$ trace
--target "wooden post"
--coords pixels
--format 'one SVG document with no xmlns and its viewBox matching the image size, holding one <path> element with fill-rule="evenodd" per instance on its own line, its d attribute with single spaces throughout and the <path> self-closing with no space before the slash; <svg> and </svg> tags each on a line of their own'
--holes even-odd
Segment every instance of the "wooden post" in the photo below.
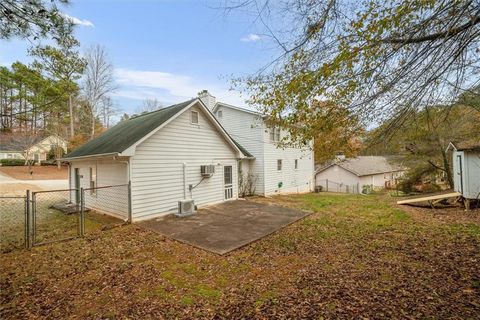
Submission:
<svg viewBox="0 0 480 320">
<path fill-rule="evenodd" d="M 328 179 L 326 179 L 326 190 L 328 193 Z"/>
</svg>

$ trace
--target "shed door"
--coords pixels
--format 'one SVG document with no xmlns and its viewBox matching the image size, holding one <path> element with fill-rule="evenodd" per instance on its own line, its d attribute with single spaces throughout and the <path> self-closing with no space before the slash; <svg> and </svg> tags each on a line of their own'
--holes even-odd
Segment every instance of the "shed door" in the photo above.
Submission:
<svg viewBox="0 0 480 320">
<path fill-rule="evenodd" d="M 224 166 L 224 191 L 225 197 L 224 195 L 225 200 L 230 199 L 233 197 L 233 172 L 232 166 Z"/>
<path fill-rule="evenodd" d="M 463 195 L 463 174 L 462 161 L 462 157 L 461 155 L 457 155 L 456 157 L 457 165 L 457 170 L 455 174 L 458 176 L 456 178 L 458 182 L 459 180 L 459 185 L 458 183 L 459 188 L 458 192 L 462 193 Z"/>
</svg>

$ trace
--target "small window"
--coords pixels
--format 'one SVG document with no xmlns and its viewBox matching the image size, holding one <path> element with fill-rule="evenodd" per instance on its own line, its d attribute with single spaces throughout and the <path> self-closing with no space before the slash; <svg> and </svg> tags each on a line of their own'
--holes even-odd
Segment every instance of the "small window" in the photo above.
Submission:
<svg viewBox="0 0 480 320">
<path fill-rule="evenodd" d="M 282 169 L 282 161 L 283 160 L 279 159 L 277 161 L 277 171 L 281 171 Z"/>
<path fill-rule="evenodd" d="M 295 163 L 295 169 L 298 169 L 298 159 L 295 159 L 294 165 Z"/>
<path fill-rule="evenodd" d="M 95 194 L 96 192 L 97 191 L 93 188 L 97 188 L 96 187 L 97 176 L 96 167 L 91 167 L 89 168 L 90 174 L 90 182 L 89 187 L 91 188 L 90 193 L 91 194 Z"/>
<path fill-rule="evenodd" d="M 217 116 L 218 118 L 222 118 L 223 117 L 223 113 L 222 110 L 218 110 L 217 112 Z"/>
<path fill-rule="evenodd" d="M 272 128 L 270 131 L 270 140 L 273 142 L 279 142 L 280 140 L 280 129 L 278 128 Z"/>
<path fill-rule="evenodd" d="M 194 111 L 191 111 L 191 123 L 194 124 L 198 124 L 199 122 L 199 117 L 198 112 Z"/>
</svg>

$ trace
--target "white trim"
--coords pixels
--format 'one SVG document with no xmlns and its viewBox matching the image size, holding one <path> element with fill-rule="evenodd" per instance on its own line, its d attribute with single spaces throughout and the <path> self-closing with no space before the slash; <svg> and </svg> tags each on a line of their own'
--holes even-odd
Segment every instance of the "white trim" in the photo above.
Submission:
<svg viewBox="0 0 480 320">
<path fill-rule="evenodd" d="M 112 153 L 97 154 L 91 155 L 87 155 L 74 157 L 62 158 L 58 160 L 64 161 L 68 161 L 80 159 L 86 159 L 96 157 L 110 156 L 109 155 L 115 156 L 118 155 L 118 152 L 110 152 Z"/>
<path fill-rule="evenodd" d="M 263 117 L 265 117 L 266 116 L 256 111 L 251 110 L 235 106 L 221 102 L 217 102 L 212 110 L 212 112 L 215 112 L 218 107 L 221 106 L 222 106 L 237 110 Z"/>
</svg>

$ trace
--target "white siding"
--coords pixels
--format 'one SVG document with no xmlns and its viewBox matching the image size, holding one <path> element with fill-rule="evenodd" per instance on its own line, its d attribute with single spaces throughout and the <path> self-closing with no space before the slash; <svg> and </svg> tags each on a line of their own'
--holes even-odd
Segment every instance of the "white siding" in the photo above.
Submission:
<svg viewBox="0 0 480 320">
<path fill-rule="evenodd" d="M 236 152 L 207 118 L 201 109 L 195 106 L 181 114 L 175 119 L 136 147 L 135 155 L 131 159 L 132 209 L 134 220 L 146 219 L 176 211 L 179 199 L 192 198 L 198 206 L 224 201 L 224 187 L 223 166 L 231 164 L 233 175 L 233 199 L 237 198 L 238 186 Z M 215 173 L 212 177 L 204 179 L 191 193 L 188 189 L 188 184 L 196 185 L 201 181 L 200 165 L 215 164 Z M 199 111 L 199 124 L 193 126 L 190 122 L 190 110 Z M 186 166 L 186 189 L 183 182 L 184 162 Z"/>
<path fill-rule="evenodd" d="M 128 164 L 124 162 L 109 160 L 90 160 L 88 161 L 72 161 L 70 167 L 70 172 L 69 176 L 71 189 L 75 189 L 75 178 L 74 176 L 75 168 L 79 168 L 80 176 L 80 187 L 85 189 L 90 187 L 90 168 L 96 168 L 97 172 L 97 178 L 96 183 L 97 187 L 107 186 L 122 185 L 128 184 Z M 96 190 L 96 194 L 92 194 L 88 191 L 85 191 L 85 206 L 89 208 L 113 215 L 124 219 L 128 219 L 128 186 L 117 187 L 101 189 Z M 73 192 L 71 194 L 71 201 L 75 201 L 75 196 Z"/>
<path fill-rule="evenodd" d="M 327 178 L 332 184 L 342 184 L 352 186 L 357 186 L 360 182 L 360 178 L 356 175 L 345 169 L 337 165 L 333 165 L 328 168 L 316 174 L 316 186 L 325 186 Z"/>
<path fill-rule="evenodd" d="M 313 152 L 308 148 L 301 149 L 299 148 L 278 148 L 276 143 L 270 142 L 270 134 L 267 128 L 263 133 L 265 184 L 265 195 L 270 195 L 278 193 L 299 193 L 312 191 L 314 186 L 314 159 Z M 282 170 L 277 170 L 277 160 L 282 160 Z M 295 160 L 298 159 L 298 169 L 295 169 Z M 278 187 L 281 182 L 282 186 Z"/>
<path fill-rule="evenodd" d="M 454 190 L 462 193 L 465 198 L 472 199 L 476 199 L 480 194 L 480 151 L 457 151 L 453 153 L 453 164 L 454 186 Z M 457 156 L 460 156 L 461 166 L 461 171 L 460 166 Z"/>
<path fill-rule="evenodd" d="M 264 173 L 263 169 L 264 151 L 263 134 L 264 128 L 263 121 L 259 115 L 227 107 L 223 107 L 221 105 L 216 110 L 215 116 L 232 138 L 236 141 L 256 158 L 251 160 L 250 171 L 256 181 L 255 188 L 255 192 L 258 194 L 264 194 Z M 220 110 L 222 113 L 222 117 L 217 116 Z M 244 176 L 247 175 L 247 171 L 243 170 Z"/>
</svg>

